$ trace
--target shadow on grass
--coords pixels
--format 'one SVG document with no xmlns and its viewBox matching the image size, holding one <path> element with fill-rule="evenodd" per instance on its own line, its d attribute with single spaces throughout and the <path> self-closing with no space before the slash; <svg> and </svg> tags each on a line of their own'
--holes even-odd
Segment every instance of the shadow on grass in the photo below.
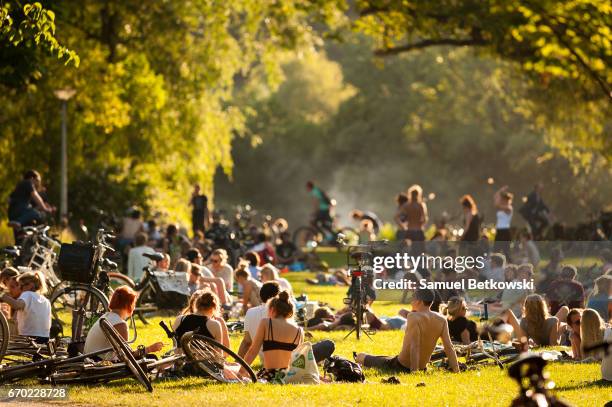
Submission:
<svg viewBox="0 0 612 407">
<path fill-rule="evenodd" d="M 608 388 L 612 389 L 612 382 L 607 381 L 602 379 L 590 382 L 583 382 L 567 385 L 561 386 L 557 386 L 553 389 L 556 391 L 567 391 L 580 389 L 595 388 L 601 389 Z"/>
</svg>

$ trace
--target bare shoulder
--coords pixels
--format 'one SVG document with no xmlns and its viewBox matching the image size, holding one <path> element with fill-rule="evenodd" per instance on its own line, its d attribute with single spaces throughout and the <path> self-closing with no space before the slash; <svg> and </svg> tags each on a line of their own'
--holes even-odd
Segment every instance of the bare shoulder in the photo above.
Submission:
<svg viewBox="0 0 612 407">
<path fill-rule="evenodd" d="M 446 322 L 447 321 L 446 317 L 441 314 L 437 312 L 433 312 L 433 310 L 430 314 L 432 319 L 438 321 L 442 322 Z"/>
</svg>

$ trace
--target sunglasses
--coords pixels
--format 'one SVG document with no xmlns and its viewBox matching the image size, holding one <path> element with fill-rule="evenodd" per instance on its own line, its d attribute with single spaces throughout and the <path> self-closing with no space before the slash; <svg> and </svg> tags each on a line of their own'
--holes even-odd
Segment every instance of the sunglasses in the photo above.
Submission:
<svg viewBox="0 0 612 407">
<path fill-rule="evenodd" d="M 222 262 L 218 259 L 213 259 L 212 258 L 211 263 L 219 263 Z"/>
</svg>

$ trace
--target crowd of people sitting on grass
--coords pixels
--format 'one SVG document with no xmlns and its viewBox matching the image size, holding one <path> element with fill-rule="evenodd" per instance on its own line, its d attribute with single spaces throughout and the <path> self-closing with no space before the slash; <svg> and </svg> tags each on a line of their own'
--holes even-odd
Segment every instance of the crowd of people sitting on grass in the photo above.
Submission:
<svg viewBox="0 0 612 407">
<path fill-rule="evenodd" d="M 304 329 L 327 331 L 351 328 L 356 322 L 350 307 L 334 310 L 327 306 L 318 307 L 309 319 L 296 319 L 296 306 L 299 302 L 288 279 L 281 276 L 289 272 L 286 264 L 298 260 L 300 250 L 291 244 L 287 234 L 280 234 L 278 242 L 271 243 L 267 236 L 260 236 L 233 268 L 225 248 L 211 248 L 204 237 L 203 228 L 196 228 L 191 239 L 174 224 L 170 224 L 162 235 L 155 225 L 144 226 L 136 212 L 123 227 L 119 243 L 128 249 L 126 274 L 135 281 L 140 280 L 150 261 L 145 255 L 160 252 L 165 256 L 153 266 L 158 271 L 185 272 L 190 296 L 187 306 L 177 316 L 173 326 L 178 339 L 187 332 L 195 330 L 227 346 L 230 342 L 225 318 L 237 305 L 244 322 L 244 333 L 237 353 L 250 365 L 259 355 L 262 366 L 257 378 L 271 381 L 290 365 L 292 353 L 305 339 Z M 468 278 L 499 281 L 536 280 L 536 290 L 502 290 L 491 294 L 487 301 L 492 324 L 501 323 L 512 326 L 513 337 L 521 349 L 561 345 L 571 347 L 571 358 L 578 361 L 591 357 L 585 351 L 589 346 L 612 339 L 612 255 L 607 248 L 601 252 L 602 265 L 586 286 L 577 278 L 577 267 L 562 262 L 563 253 L 559 248 L 553 251 L 547 264 L 541 267 L 540 254 L 527 233 L 521 245 L 511 246 L 510 228 L 513 212 L 512 195 L 505 186 L 495 193 L 494 201 L 497 211 L 495 242 L 492 247 L 482 247 L 481 222 L 475 201 L 469 194 L 461 198 L 465 221 L 460 249 L 468 253 L 490 253 L 485 269 L 460 272 L 453 269 L 421 269 L 404 274 L 402 270 L 385 270 L 384 277 L 450 282 Z M 376 293 L 371 284 L 367 289 L 366 323 L 369 330 L 403 330 L 404 338 L 391 357 L 358 353 L 354 359 L 363 366 L 405 373 L 425 370 L 437 345 L 441 341 L 451 371 L 458 372 L 461 368 L 452 343 L 468 344 L 483 337 L 483 330 L 470 316 L 481 311 L 480 299 L 460 290 L 435 290 L 420 288 L 406 292 L 405 298 L 410 306 L 391 316 L 376 315 Z M 51 336 L 52 317 L 49 301 L 44 295 L 44 280 L 35 272 L 22 273 L 9 266 L 0 273 L 0 280 L 5 292 L 0 298 L 3 312 L 18 334 L 33 337 L 37 343 L 46 343 Z M 428 215 L 421 188 L 415 185 L 398 197 L 398 209 L 395 218 L 398 225 L 397 238 L 415 253 L 427 252 L 424 230 Z M 137 293 L 126 285 L 113 291 L 106 317 L 124 339 L 128 337 L 127 319 L 134 313 Z M 106 349 L 109 345 L 98 323 L 89 328 L 84 352 Z M 318 275 L 311 284 L 351 284 L 350 273 L 344 269 Z M 335 345 L 330 339 L 311 344 L 315 360 L 321 363 L 334 353 Z M 327 218 L 328 198 L 310 182 L 310 188 L 319 218 Z M 375 233 L 372 214 L 358 212 L 353 215 L 368 222 L 366 241 Z M 608 355 L 601 363 L 603 379 L 612 380 L 612 356 Z M 159 352 L 163 346 L 160 341 L 138 349 L 141 356 Z M 206 206 L 195 190 L 192 202 L 195 212 Z M 205 212 L 194 214 L 194 222 L 208 218 Z M 450 250 L 445 255 L 457 256 L 459 252 Z"/>
<path fill-rule="evenodd" d="M 327 306 L 318 307 L 310 319 L 297 321 L 295 317 L 297 303 L 288 280 L 279 276 L 279 271 L 274 265 L 257 263 L 257 253 L 252 253 L 233 270 L 227 263 L 224 250 L 216 249 L 205 262 L 197 248 L 190 248 L 175 263 L 174 269 L 188 273 L 191 296 L 188 304 L 176 318 L 173 327 L 179 339 L 184 333 L 195 330 L 227 346 L 229 342 L 228 329 L 224 318 L 234 302 L 240 303 L 244 321 L 244 334 L 237 353 L 250 365 L 259 354 L 263 368 L 257 377 L 268 381 L 288 366 L 292 352 L 304 339 L 304 329 L 325 331 L 350 328 L 355 325 L 354 314 L 348 307 L 335 311 Z M 515 342 L 523 349 L 562 345 L 572 349 L 568 354 L 575 361 L 592 360 L 583 350 L 594 344 L 612 339 L 612 329 L 609 324 L 612 313 L 612 271 L 607 263 L 603 265 L 602 275 L 595 279 L 593 287 L 586 290 L 578 280 L 576 266 L 559 263 L 553 271 L 548 264 L 535 272 L 532 264 L 507 264 L 504 254 L 495 253 L 490 256 L 490 266 L 480 278 L 521 279 L 552 279 L 547 289 L 538 294 L 531 290 L 494 293 L 488 302 L 490 315 L 495 316 L 490 323 L 505 323 L 511 325 Z M 403 330 L 404 338 L 396 356 L 383 356 L 360 353 L 355 355 L 355 360 L 362 365 L 401 373 L 425 369 L 437 344 L 441 341 L 451 370 L 459 371 L 460 367 L 452 343 L 468 344 L 485 337 L 480 326 L 470 316 L 473 310 L 480 312 L 480 306 L 465 291 L 417 289 L 409 293 L 411 305 L 392 316 L 376 316 L 374 299 L 370 298 L 365 314 L 368 330 Z M 0 297 L 2 309 L 18 334 L 33 337 L 36 342 L 45 343 L 51 336 L 51 311 L 49 301 L 44 295 L 44 281 L 36 272 L 21 273 L 10 266 L 0 273 L 0 282 L 7 292 Z M 124 338 L 129 337 L 126 321 L 134 311 L 137 293 L 126 285 L 115 290 L 110 300 L 109 312 L 104 315 Z M 110 346 L 97 323 L 89 331 L 83 351 L 92 352 Z M 335 346 L 329 339 L 312 344 L 316 362 L 321 362 L 333 354 Z M 464 277 L 450 269 L 427 272 L 429 279 L 456 279 Z M 160 351 L 163 343 L 157 342 L 138 350 L 143 356 Z M 602 374 L 605 379 L 612 380 L 610 356 L 602 360 Z M 171 258 L 165 257 L 155 266 L 160 270 L 168 269 Z M 100 358 L 114 357 L 110 353 Z"/>
</svg>

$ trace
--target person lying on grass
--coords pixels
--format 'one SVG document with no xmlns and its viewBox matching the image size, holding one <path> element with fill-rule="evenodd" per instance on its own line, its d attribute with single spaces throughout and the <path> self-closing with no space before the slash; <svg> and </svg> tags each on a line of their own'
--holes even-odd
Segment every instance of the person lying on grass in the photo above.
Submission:
<svg viewBox="0 0 612 407">
<path fill-rule="evenodd" d="M 174 322 L 173 327 L 175 331 L 176 337 L 179 342 L 184 334 L 192 331 L 198 334 L 206 336 L 213 339 L 229 348 L 229 337 L 227 327 L 219 312 L 220 308 L 220 302 L 216 294 L 207 289 L 196 291 L 191 297 L 188 306 L 181 313 Z"/>
<path fill-rule="evenodd" d="M 603 342 L 612 342 L 612 328 L 605 323 L 597 311 L 593 309 L 585 309 L 582 315 L 580 330 L 581 340 L 582 338 L 581 350 L 585 356 L 593 356 L 602 361 L 601 367 L 602 379 L 612 383 L 612 352 L 602 355 L 589 355 L 584 351 L 591 346 L 599 344 Z"/>
<path fill-rule="evenodd" d="M 284 370 L 288 368 L 291 362 L 292 351 L 303 342 L 303 331 L 293 322 L 294 307 L 290 300 L 289 292 L 281 291 L 277 297 L 271 299 L 268 304 L 268 318 L 264 318 L 260 323 L 251 345 L 244 358 L 247 364 L 251 364 L 258 354 L 260 347 L 263 351 L 263 367 L 257 374 L 257 378 L 269 382 L 274 382 L 279 375 L 284 374 Z M 246 372 L 243 367 L 240 372 L 246 376 Z"/>
<path fill-rule="evenodd" d="M 375 315 L 371 308 L 367 308 L 365 312 L 366 321 L 369 326 L 371 330 L 399 330 L 403 328 L 406 323 L 406 317 L 409 312 L 408 310 L 403 308 L 399 310 L 397 315 L 390 317 L 383 316 L 379 317 Z"/>
<path fill-rule="evenodd" d="M 568 313 L 567 320 L 567 333 L 572 350 L 572 355 L 574 360 L 582 360 L 583 358 L 581 346 L 581 335 L 580 331 L 582 314 L 582 309 L 573 309 Z"/>
<path fill-rule="evenodd" d="M 134 311 L 138 294 L 128 286 L 121 286 L 116 289 L 111 297 L 109 305 L 110 311 L 105 313 L 103 316 L 115 329 L 123 339 L 128 340 L 128 326 L 126 322 L 127 318 L 131 317 Z M 87 335 L 84 347 L 84 353 L 90 353 L 112 347 L 104 334 L 100 325 L 100 319 L 91 328 Z M 163 346 L 163 342 L 157 342 L 141 349 L 134 355 L 140 358 L 150 353 L 158 352 Z M 113 360 L 115 353 L 111 351 L 97 356 L 103 360 Z"/>
<path fill-rule="evenodd" d="M 435 298 L 434 291 L 427 289 L 416 289 L 411 304 L 413 312 L 408 313 L 406 320 L 406 326 L 402 348 L 397 356 L 376 356 L 363 353 L 356 354 L 356 361 L 366 367 L 382 368 L 399 373 L 403 372 L 407 373 L 425 369 L 435 348 L 437 341 L 441 340 L 452 371 L 458 373 L 459 367 L 456 354 L 451 341 L 447 321 L 442 315 L 431 311 L 430 307 Z"/>
<path fill-rule="evenodd" d="M 551 316 L 548 312 L 548 308 L 543 298 L 537 294 L 531 294 L 525 299 L 523 311 L 523 317 L 520 321 L 520 327 L 524 335 L 533 341 L 535 345 L 542 346 L 555 346 L 559 344 L 560 334 L 559 335 L 560 323 L 560 319 L 565 319 L 569 311 L 566 307 L 562 307 L 557 316 Z M 563 318 L 560 314 L 564 314 Z"/>
</svg>

